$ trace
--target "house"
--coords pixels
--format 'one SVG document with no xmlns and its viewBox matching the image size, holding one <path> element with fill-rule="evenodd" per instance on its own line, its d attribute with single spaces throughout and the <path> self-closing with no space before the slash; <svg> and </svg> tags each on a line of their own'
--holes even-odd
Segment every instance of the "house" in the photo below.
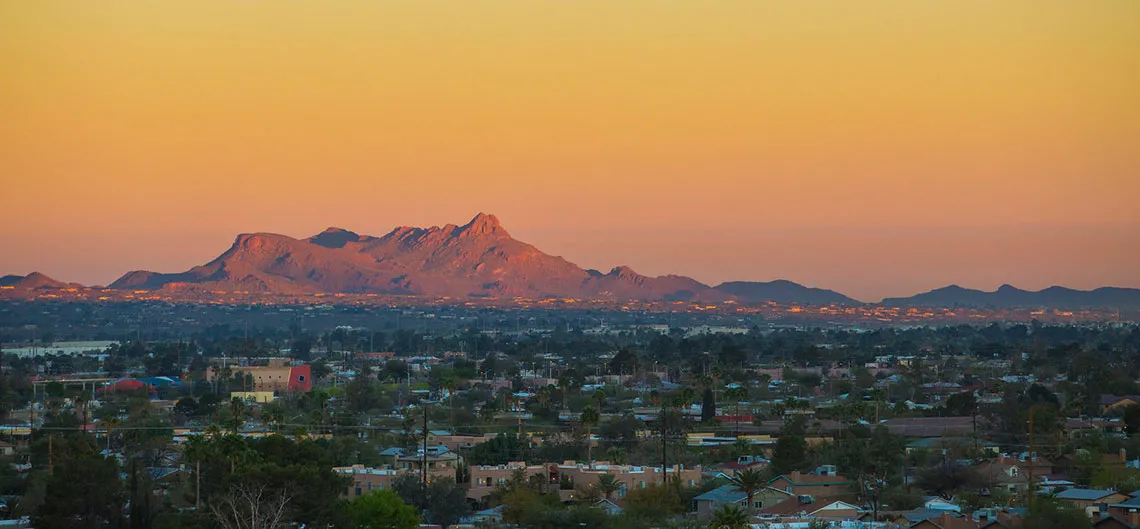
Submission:
<svg viewBox="0 0 1140 529">
<path fill-rule="evenodd" d="M 892 434 L 908 437 L 926 438 L 943 437 L 968 437 L 975 431 L 975 422 L 974 418 L 966 416 L 964 417 L 922 417 L 892 418 L 883 423 Z"/>
<path fill-rule="evenodd" d="M 834 466 L 825 465 L 808 474 L 804 474 L 797 471 L 784 475 L 778 476 L 769 481 L 768 486 L 797 496 L 804 495 L 816 498 L 828 498 L 851 495 L 853 494 L 852 487 L 855 483 L 842 476 L 838 475 Z"/>
<path fill-rule="evenodd" d="M 624 509 L 619 506 L 611 500 L 601 499 L 594 504 L 594 507 L 600 509 L 607 514 L 613 516 L 618 516 L 624 513 Z"/>
<path fill-rule="evenodd" d="M 728 484 L 696 496 L 693 500 L 695 504 L 698 516 L 706 517 L 710 516 L 725 505 L 734 505 L 744 507 L 748 496 L 735 485 Z"/>
<path fill-rule="evenodd" d="M 1059 500 L 1068 502 L 1081 509 L 1086 509 L 1097 504 L 1106 504 L 1110 505 L 1123 503 L 1131 499 L 1128 495 L 1111 490 L 1086 489 L 1074 488 L 1070 488 L 1055 494 L 1055 498 Z"/>
<path fill-rule="evenodd" d="M 1101 394 L 1099 402 L 1101 409 L 1102 415 L 1118 415 L 1123 414 L 1124 409 L 1130 406 L 1140 405 L 1140 396 L 1134 395 L 1125 395 L 1121 396 L 1111 395 L 1105 395 Z"/>
<path fill-rule="evenodd" d="M 1030 464 L 1028 455 L 1013 457 L 1002 454 L 996 458 L 985 461 L 974 466 L 973 470 L 987 488 L 1004 487 L 1009 493 L 1015 493 L 1028 489 L 1028 474 L 1032 471 L 1035 480 L 1042 478 L 1053 473 L 1054 468 L 1053 463 L 1040 456 L 1034 456 Z"/>
<path fill-rule="evenodd" d="M 961 513 L 961 506 L 940 497 L 928 497 L 924 503 L 924 509 L 935 512 L 950 512 Z"/>
<path fill-rule="evenodd" d="M 1012 527 L 999 520 L 976 520 L 971 517 L 959 516 L 944 512 L 941 516 L 925 519 L 915 523 L 909 526 L 910 529 L 1008 529 Z"/>
<path fill-rule="evenodd" d="M 745 507 L 747 495 L 733 484 L 727 484 L 693 498 L 698 516 L 710 516 L 723 506 L 730 504 Z M 794 495 L 785 491 L 770 487 L 766 487 L 753 495 L 753 510 L 760 510 L 786 500 Z"/>
<path fill-rule="evenodd" d="M 860 509 L 855 505 L 839 500 L 830 500 L 818 501 L 810 496 L 803 495 L 788 498 L 774 505 L 759 510 L 760 515 L 769 518 L 781 519 L 788 518 L 817 518 L 832 521 L 839 521 L 856 520 L 860 515 Z"/>
<path fill-rule="evenodd" d="M 503 512 L 506 505 L 500 505 L 495 507 L 475 512 L 467 516 L 463 517 L 460 521 L 461 524 L 473 526 L 477 526 L 481 524 L 493 526 L 502 523 Z"/>
<path fill-rule="evenodd" d="M 1092 526 L 1096 529 L 1135 529 L 1140 526 L 1134 525 L 1123 521 L 1112 516 L 1106 516 L 1095 519 Z"/>
<path fill-rule="evenodd" d="M 960 454 L 975 449 L 983 453 L 993 456 L 999 455 L 1000 446 L 989 441 L 967 437 L 949 437 L 943 438 L 935 437 L 933 438 L 924 438 L 913 441 L 906 446 L 906 453 L 910 455 L 917 451 L 927 451 L 933 453 L 945 453 Z"/>
<path fill-rule="evenodd" d="M 358 464 L 347 467 L 333 467 L 333 471 L 340 476 L 350 477 L 352 481 L 341 497 L 348 499 L 359 497 L 375 490 L 390 488 L 402 472 L 392 469 L 383 469 L 371 468 Z"/>
<path fill-rule="evenodd" d="M 740 456 L 734 461 L 724 464 L 723 468 L 726 473 L 730 473 L 734 476 L 738 474 L 741 470 L 752 469 L 761 470 L 767 467 L 770 463 L 770 461 L 761 456 L 747 455 Z"/>
<path fill-rule="evenodd" d="M 462 461 L 460 456 L 442 445 L 429 446 L 420 449 L 414 454 L 401 455 L 396 457 L 396 467 L 401 470 L 419 474 L 422 467 L 426 464 L 430 480 L 447 477 L 455 478 L 457 468 Z"/>
<path fill-rule="evenodd" d="M 825 504 L 821 507 L 808 513 L 809 517 L 831 521 L 848 520 L 856 520 L 860 514 L 860 510 L 858 506 L 840 500 L 836 500 Z"/>
<path fill-rule="evenodd" d="M 1108 511 L 1111 516 L 1129 523 L 1135 526 L 1140 526 L 1140 493 L 1133 493 L 1127 500 L 1113 504 L 1108 505 Z"/>
</svg>

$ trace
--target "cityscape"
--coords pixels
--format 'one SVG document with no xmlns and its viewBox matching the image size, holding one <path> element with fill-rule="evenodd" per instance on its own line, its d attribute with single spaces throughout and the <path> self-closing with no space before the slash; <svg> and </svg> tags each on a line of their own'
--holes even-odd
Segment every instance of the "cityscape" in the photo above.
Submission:
<svg viewBox="0 0 1140 529">
<path fill-rule="evenodd" d="M 0 433 L 0 529 L 1140 529 L 1140 1 L 865 2 L 397 2 L 388 0 L 95 2 L 0 2 Z"/>
</svg>

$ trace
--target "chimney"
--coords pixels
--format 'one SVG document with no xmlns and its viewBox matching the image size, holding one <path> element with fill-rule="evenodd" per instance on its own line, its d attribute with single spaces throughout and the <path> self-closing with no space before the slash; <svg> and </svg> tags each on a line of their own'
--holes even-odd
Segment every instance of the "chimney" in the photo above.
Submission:
<svg viewBox="0 0 1140 529">
<path fill-rule="evenodd" d="M 1140 510 L 1134 509 L 1129 510 L 1129 524 L 1135 527 L 1140 525 Z"/>
<path fill-rule="evenodd" d="M 1119 451 L 1119 457 L 1122 463 L 1122 464 L 1127 463 L 1127 454 L 1126 449 L 1122 447 Z"/>
</svg>

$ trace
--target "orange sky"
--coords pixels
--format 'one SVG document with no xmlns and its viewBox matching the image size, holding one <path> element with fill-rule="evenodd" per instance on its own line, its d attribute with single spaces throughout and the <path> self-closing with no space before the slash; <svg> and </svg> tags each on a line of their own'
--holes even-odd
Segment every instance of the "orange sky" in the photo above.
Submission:
<svg viewBox="0 0 1140 529">
<path fill-rule="evenodd" d="M 238 231 L 270 231 L 306 237 L 331 224 L 378 235 L 397 225 L 461 223 L 478 211 L 495 212 L 514 235 L 585 266 L 603 268 L 625 263 L 644 273 L 680 272 L 708 282 L 786 278 L 871 300 L 955 283 L 980 288 L 1140 284 L 1140 1 L 1015 1 L 707 2 L 656 0 L 548 2 L 462 2 L 302 1 L 70 2 L 0 2 L 0 273 L 44 272 L 61 279 L 106 284 L 131 267 L 178 272 L 224 251 Z"/>
</svg>

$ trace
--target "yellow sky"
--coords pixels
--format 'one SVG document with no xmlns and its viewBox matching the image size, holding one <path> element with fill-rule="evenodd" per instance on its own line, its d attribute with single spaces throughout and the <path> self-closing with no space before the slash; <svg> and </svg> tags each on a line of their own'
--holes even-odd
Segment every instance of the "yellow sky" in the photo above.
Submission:
<svg viewBox="0 0 1140 529">
<path fill-rule="evenodd" d="M 1140 1 L 1011 1 L 709 2 L 651 0 L 550 2 L 214 1 L 156 2 L 0 2 L 0 239 L 0 274 L 38 270 L 68 280 L 107 283 L 129 268 L 182 270 L 222 252 L 238 231 L 270 231 L 305 237 L 331 224 L 378 235 L 398 224 L 460 223 L 478 211 L 495 212 L 514 235 L 591 268 L 627 264 L 646 273 L 686 273 L 704 281 L 787 278 L 871 299 L 954 283 L 989 288 L 1006 281 L 1030 288 L 1140 283 Z"/>
</svg>

